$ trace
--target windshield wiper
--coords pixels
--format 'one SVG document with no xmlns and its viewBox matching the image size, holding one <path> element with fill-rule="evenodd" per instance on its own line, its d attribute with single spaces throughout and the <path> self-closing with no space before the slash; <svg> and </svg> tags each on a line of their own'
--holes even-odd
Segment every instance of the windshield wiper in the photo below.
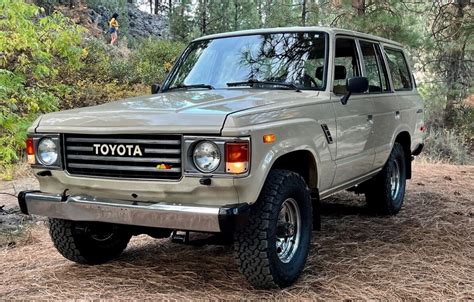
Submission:
<svg viewBox="0 0 474 302">
<path fill-rule="evenodd" d="M 231 82 L 227 83 L 228 88 L 229 87 L 244 86 L 249 86 L 253 87 L 256 84 L 270 85 L 281 86 L 287 87 L 293 89 L 298 92 L 300 92 L 300 90 L 295 84 L 291 83 L 284 82 L 268 81 L 262 81 L 251 79 L 250 80 L 237 82 Z"/>
<path fill-rule="evenodd" d="M 193 84 L 189 85 L 183 84 L 179 84 L 173 87 L 168 88 L 168 90 L 177 89 L 185 89 L 200 88 L 209 89 L 213 89 L 215 88 L 211 85 L 207 84 Z"/>
</svg>

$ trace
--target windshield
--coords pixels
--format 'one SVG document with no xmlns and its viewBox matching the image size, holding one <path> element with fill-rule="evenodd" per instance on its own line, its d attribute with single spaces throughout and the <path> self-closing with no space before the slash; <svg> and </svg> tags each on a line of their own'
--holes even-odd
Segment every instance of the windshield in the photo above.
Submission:
<svg viewBox="0 0 474 302">
<path fill-rule="evenodd" d="M 252 87 L 270 83 L 257 83 L 266 82 L 294 84 L 298 89 L 324 89 L 325 33 L 276 33 L 230 37 L 199 41 L 190 44 L 172 77 L 169 83 L 168 89 L 179 88 L 227 88 L 233 84 L 250 81 Z M 273 85 L 273 88 L 286 88 L 281 85 Z"/>
</svg>

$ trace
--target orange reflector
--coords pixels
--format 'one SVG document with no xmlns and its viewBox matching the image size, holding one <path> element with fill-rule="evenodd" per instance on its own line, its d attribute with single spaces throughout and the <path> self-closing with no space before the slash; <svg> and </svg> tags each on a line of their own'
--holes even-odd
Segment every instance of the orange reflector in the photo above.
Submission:
<svg viewBox="0 0 474 302">
<path fill-rule="evenodd" d="M 226 143 L 226 162 L 247 162 L 249 158 L 249 146 L 248 142 L 234 142 L 230 143 Z"/>
<path fill-rule="evenodd" d="M 245 141 L 246 142 L 234 142 L 226 143 L 225 147 L 226 153 L 226 172 L 232 174 L 239 174 L 244 173 L 248 171 L 249 153 L 249 142 Z"/>
<path fill-rule="evenodd" d="M 31 138 L 27 138 L 26 143 L 26 151 L 27 155 L 34 155 L 34 150 L 33 139 Z"/>
<path fill-rule="evenodd" d="M 276 141 L 276 135 L 274 134 L 267 134 L 263 136 L 263 142 L 266 144 L 272 143 Z"/>
<path fill-rule="evenodd" d="M 34 147 L 33 140 L 32 138 L 27 138 L 26 143 L 26 149 L 27 159 L 27 163 L 32 165 L 36 164 L 35 153 Z"/>
</svg>

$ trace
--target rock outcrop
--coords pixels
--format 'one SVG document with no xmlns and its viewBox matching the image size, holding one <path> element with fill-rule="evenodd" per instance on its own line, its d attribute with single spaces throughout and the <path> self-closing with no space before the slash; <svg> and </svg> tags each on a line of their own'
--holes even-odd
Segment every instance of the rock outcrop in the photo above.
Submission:
<svg viewBox="0 0 474 302">
<path fill-rule="evenodd" d="M 119 21 L 132 37 L 145 37 L 154 36 L 160 38 L 168 37 L 167 15 L 165 10 L 163 9 L 159 15 L 150 14 L 139 9 L 131 4 L 127 4 L 127 15 L 125 19 L 124 16 L 119 16 Z M 105 30 L 108 28 L 107 22 L 114 12 L 112 12 L 103 6 L 98 6 L 96 11 L 90 10 L 89 14 L 92 21 Z"/>
<path fill-rule="evenodd" d="M 43 8 L 45 14 L 50 14 L 55 10 L 59 11 L 76 23 L 88 28 L 94 36 L 101 36 L 108 28 L 108 21 L 115 12 L 103 5 L 98 5 L 93 9 L 83 4 L 84 1 L 74 1 L 74 5 L 67 4 L 65 0 L 59 0 L 60 5 L 55 5 L 53 0 L 36 0 L 35 3 Z M 160 7 L 158 15 L 148 13 L 139 9 L 133 4 L 127 3 L 124 12 L 118 12 L 119 16 L 118 20 L 123 32 L 127 32 L 131 37 L 146 37 L 153 36 L 159 38 L 166 38 L 169 36 L 167 7 Z"/>
</svg>

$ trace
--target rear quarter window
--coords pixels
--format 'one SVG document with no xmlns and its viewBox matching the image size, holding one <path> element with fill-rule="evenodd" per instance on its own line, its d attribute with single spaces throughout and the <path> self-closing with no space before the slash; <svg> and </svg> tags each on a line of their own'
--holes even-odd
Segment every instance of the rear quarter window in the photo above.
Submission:
<svg viewBox="0 0 474 302">
<path fill-rule="evenodd" d="M 411 90 L 413 87 L 412 79 L 410 75 L 408 66 L 404 55 L 401 50 L 389 49 L 385 48 L 385 52 L 390 71 L 392 77 L 393 85 L 394 90 L 398 91 L 403 90 Z"/>
</svg>

